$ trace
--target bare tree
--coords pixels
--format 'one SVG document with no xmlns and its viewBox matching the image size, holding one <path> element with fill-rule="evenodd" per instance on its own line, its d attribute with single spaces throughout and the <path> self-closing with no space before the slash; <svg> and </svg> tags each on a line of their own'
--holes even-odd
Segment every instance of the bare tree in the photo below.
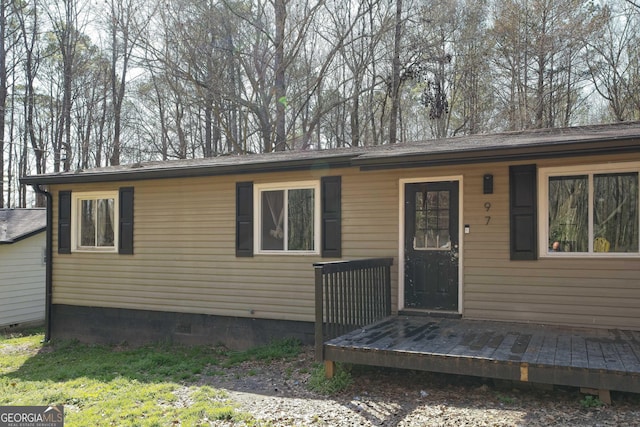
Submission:
<svg viewBox="0 0 640 427">
<path fill-rule="evenodd" d="M 638 9 L 640 9 L 640 3 L 636 2 L 632 0 L 624 0 L 628 3 L 634 7 Z"/>
<path fill-rule="evenodd" d="M 437 7 L 433 3 L 425 2 L 414 18 L 413 30 L 409 36 L 410 61 L 405 68 L 403 75 L 403 80 L 411 79 L 421 91 L 420 102 L 426 109 L 425 115 L 429 120 L 432 135 L 436 138 L 447 137 L 449 128 L 451 95 L 455 89 L 455 78 L 453 65 L 456 48 L 456 40 L 460 25 L 460 9 L 456 0 L 448 0 L 438 3 Z"/>
<path fill-rule="evenodd" d="M 593 84 L 597 92 L 607 103 L 611 114 L 616 121 L 631 120 L 640 118 L 640 82 L 638 78 L 638 64 L 640 51 L 637 46 L 640 40 L 638 13 L 630 6 L 617 11 L 607 6 L 600 10 L 597 18 L 602 24 L 597 37 L 585 39 L 586 51 L 584 56 L 589 66 L 589 73 Z"/>
<path fill-rule="evenodd" d="M 336 146 L 359 145 L 360 125 L 360 100 L 365 88 L 374 81 L 365 74 L 369 63 L 368 53 L 364 53 L 362 58 L 357 52 L 358 46 L 366 48 L 368 43 L 376 43 L 379 39 L 379 35 L 362 31 L 362 22 L 377 1 L 361 2 L 354 3 L 337 1 L 326 3 L 324 7 L 315 14 L 316 19 L 308 24 L 301 50 L 302 54 L 292 57 L 289 72 L 290 126 L 287 127 L 287 133 L 293 136 L 289 145 L 289 149 L 329 146 L 320 134 L 323 121 L 330 115 L 337 118 L 330 123 L 336 128 L 335 132 L 325 127 L 328 132 L 336 134 Z"/>
<path fill-rule="evenodd" d="M 285 110 L 287 102 L 286 93 L 285 72 L 286 66 L 284 62 L 286 18 L 287 14 L 286 8 L 287 4 L 287 0 L 273 0 L 273 6 L 275 11 L 274 64 L 274 79 L 276 106 L 276 121 L 275 143 L 274 145 L 275 151 L 284 151 L 286 142 Z"/>
<path fill-rule="evenodd" d="M 111 53 L 110 73 L 111 89 L 111 107 L 113 111 L 113 140 L 111 148 L 110 164 L 115 165 L 120 164 L 122 147 L 121 135 L 122 131 L 122 110 L 125 97 L 129 69 L 134 50 L 139 43 L 149 24 L 150 14 L 144 7 L 146 3 L 134 0 L 108 0 L 108 9 L 106 17 L 110 38 L 109 49 Z"/>
<path fill-rule="evenodd" d="M 0 183 L 0 206 L 7 204 L 6 193 L 18 188 L 14 176 L 21 173 L 41 173 L 153 159 L 204 157 L 226 154 L 368 145 L 498 130 L 566 126 L 586 119 L 590 104 L 607 104 L 611 114 L 605 120 L 640 119 L 640 40 L 637 2 L 631 0 L 601 9 L 579 0 L 479 0 L 401 0 L 382 2 L 378 0 L 167 0 L 159 3 L 112 0 L 97 5 L 104 19 L 105 40 L 92 40 L 98 32 L 88 32 L 89 3 L 75 0 L 0 0 L 0 31 L 0 160 L 0 168 L 9 181 Z M 8 151 L 6 131 L 15 143 Z M 20 204 L 27 199 L 20 188 Z"/>
<path fill-rule="evenodd" d="M 204 132 L 193 132 L 194 142 L 206 157 L 225 151 L 242 152 L 238 120 L 242 99 L 238 75 L 240 67 L 237 59 L 238 51 L 235 47 L 240 19 L 229 11 L 225 5 L 214 2 L 192 2 L 188 0 L 177 0 L 164 3 L 158 15 L 159 21 L 155 23 L 157 33 L 162 34 L 162 43 L 147 43 L 147 62 L 154 84 L 161 82 L 170 89 L 172 97 L 185 105 L 169 109 L 157 102 L 164 112 L 160 117 L 166 136 L 180 128 L 169 123 L 182 123 L 182 117 L 191 123 L 191 114 L 197 129 L 204 128 Z M 225 150 L 220 144 L 222 135 L 226 136 L 227 143 Z M 188 14 L 197 14 L 198 19 L 184 18 Z M 171 112 L 175 113 L 172 120 L 166 120 Z M 242 46 L 246 41 L 239 41 Z"/>
<path fill-rule="evenodd" d="M 4 159 L 5 145 L 5 126 L 8 85 L 6 62 L 7 60 L 7 47 L 5 42 L 7 38 L 8 29 L 7 26 L 8 1 L 1 0 L 0 5 L 0 90 L 0 208 L 5 207 L 4 194 L 4 183 L 5 163 Z"/>
<path fill-rule="evenodd" d="M 40 24 L 37 4 L 24 2 L 16 9 L 15 13 L 20 30 L 22 45 L 23 59 L 22 64 L 24 83 L 23 107 L 24 123 L 23 145 L 26 149 L 28 144 L 33 152 L 36 173 L 44 173 L 46 169 L 46 161 L 44 141 L 38 137 L 35 126 L 36 104 L 36 96 L 35 83 L 40 62 L 39 39 Z M 36 194 L 36 206 L 44 206 L 45 201 L 43 195 Z M 25 168 L 28 159 L 24 158 Z"/>
<path fill-rule="evenodd" d="M 82 5 L 73 0 L 60 0 L 46 8 L 56 41 L 56 47 L 60 55 L 62 75 L 62 98 L 59 113 L 56 118 L 57 123 L 53 140 L 54 171 L 69 170 L 72 156 L 72 119 L 73 97 L 73 83 L 75 75 L 75 64 L 78 41 L 81 36 L 81 31 L 85 24 L 81 20 L 81 11 Z"/>
<path fill-rule="evenodd" d="M 402 6 L 402 0 L 396 0 L 395 26 L 394 35 L 394 42 L 392 56 L 392 70 L 390 88 L 391 107 L 389 121 L 389 143 L 397 143 L 397 130 L 399 115 L 399 109 L 400 101 L 399 97 L 400 89 L 400 55 L 403 21 L 402 15 L 403 11 Z"/>
<path fill-rule="evenodd" d="M 452 89 L 449 97 L 450 119 L 448 131 L 450 135 L 467 134 L 476 134 L 491 130 L 494 123 L 493 117 L 493 95 L 490 62 L 486 60 L 491 54 L 491 44 L 487 30 L 488 25 L 485 19 L 488 13 L 488 7 L 486 2 L 476 2 L 460 1 L 458 5 L 459 20 L 455 35 L 452 68 Z"/>
<path fill-rule="evenodd" d="M 112 111 L 109 107 L 112 91 L 110 62 L 102 53 L 100 49 L 86 37 L 82 47 L 78 52 L 77 69 L 74 94 L 75 102 L 74 115 L 75 143 L 74 154 L 75 167 L 82 169 L 93 167 L 107 166 L 110 162 L 108 148 L 111 140 L 109 123 L 111 123 Z"/>
<path fill-rule="evenodd" d="M 7 113 L 7 104 L 9 85 L 9 81 L 8 60 L 8 53 L 12 47 L 14 38 L 12 34 L 14 32 L 11 27 L 11 20 L 13 0 L 0 0 L 0 102 L 0 208 L 5 207 L 5 189 L 4 185 L 5 163 L 5 132 Z"/>
<path fill-rule="evenodd" d="M 500 0 L 495 6 L 494 26 L 492 32 L 497 42 L 495 62 L 499 76 L 496 87 L 503 103 L 504 116 L 509 130 L 533 127 L 553 127 L 570 123 L 572 116 L 580 102 L 581 86 L 584 82 L 586 65 L 582 63 L 578 54 L 581 41 L 589 36 L 592 29 L 588 11 L 582 1 L 574 0 L 562 4 L 548 0 L 523 1 L 519 0 Z"/>
</svg>

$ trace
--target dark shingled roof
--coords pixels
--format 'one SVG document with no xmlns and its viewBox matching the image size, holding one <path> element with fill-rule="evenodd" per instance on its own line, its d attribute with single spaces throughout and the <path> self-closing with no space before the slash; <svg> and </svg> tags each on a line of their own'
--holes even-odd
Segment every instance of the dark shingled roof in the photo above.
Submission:
<svg viewBox="0 0 640 427">
<path fill-rule="evenodd" d="M 414 154 L 428 153 L 433 154 L 448 152 L 479 151 L 495 149 L 532 148 L 547 148 L 554 146 L 590 142 L 610 141 L 640 137 L 640 122 L 625 122 L 612 124 L 564 128 L 530 130 L 492 134 L 470 135 L 425 141 L 419 143 L 382 146 L 386 149 L 384 154 L 379 152 L 364 153 L 360 158 L 364 159 L 385 156 L 404 156 Z"/>
<path fill-rule="evenodd" d="M 0 244 L 11 244 L 35 234 L 45 231 L 46 227 L 46 209 L 42 208 L 35 208 L 33 209 L 0 209 Z"/>
<path fill-rule="evenodd" d="M 237 174 L 316 169 L 356 166 L 365 169 L 395 168 L 508 160 L 520 160 L 547 157 L 563 157 L 640 151 L 640 121 L 566 128 L 534 130 L 493 134 L 471 135 L 411 143 L 323 150 L 290 151 L 261 154 L 229 155 L 200 159 L 151 162 L 23 177 L 21 181 L 28 185 L 39 184 L 96 182 Z"/>
</svg>

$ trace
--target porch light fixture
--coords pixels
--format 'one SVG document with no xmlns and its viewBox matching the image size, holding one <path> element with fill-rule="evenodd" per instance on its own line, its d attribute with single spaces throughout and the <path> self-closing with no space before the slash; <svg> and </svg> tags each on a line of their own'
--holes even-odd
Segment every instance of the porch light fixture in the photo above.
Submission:
<svg viewBox="0 0 640 427">
<path fill-rule="evenodd" d="M 483 178 L 483 193 L 486 194 L 493 194 L 493 175 L 491 174 L 485 174 Z"/>
</svg>

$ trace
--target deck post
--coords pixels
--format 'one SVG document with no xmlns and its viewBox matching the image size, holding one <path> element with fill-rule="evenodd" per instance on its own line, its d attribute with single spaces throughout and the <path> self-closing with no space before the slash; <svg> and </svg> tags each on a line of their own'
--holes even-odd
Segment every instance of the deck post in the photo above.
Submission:
<svg viewBox="0 0 640 427">
<path fill-rule="evenodd" d="M 597 395 L 600 401 L 607 405 L 611 405 L 612 401 L 611 402 L 611 397 L 610 390 L 606 389 L 599 389 L 588 387 L 580 387 L 580 393 L 585 394 L 593 395 Z"/>
<path fill-rule="evenodd" d="M 324 334 L 323 321 L 324 323 L 323 314 L 323 265 L 314 265 L 315 275 L 315 353 L 316 361 L 322 361 L 324 357 L 323 352 Z"/>
<path fill-rule="evenodd" d="M 335 372 L 335 362 L 329 360 L 325 360 L 327 361 L 324 361 L 325 371 L 325 378 L 330 379 L 334 378 Z"/>
<path fill-rule="evenodd" d="M 612 401 L 611 402 L 611 397 L 610 390 L 600 389 L 598 391 L 598 397 L 601 401 L 607 405 L 611 405 Z"/>
</svg>

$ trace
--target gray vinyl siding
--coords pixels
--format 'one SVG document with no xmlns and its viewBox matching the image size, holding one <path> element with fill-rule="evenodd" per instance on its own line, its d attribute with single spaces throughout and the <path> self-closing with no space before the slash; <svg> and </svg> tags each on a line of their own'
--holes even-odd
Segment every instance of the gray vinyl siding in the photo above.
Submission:
<svg viewBox="0 0 640 427">
<path fill-rule="evenodd" d="M 288 320 L 314 321 L 313 262 L 329 261 L 317 255 L 255 255 L 249 258 L 236 258 L 235 253 L 235 183 L 252 180 L 254 184 L 314 180 L 323 175 L 342 175 L 342 258 L 395 257 L 392 273 L 393 309 L 398 310 L 398 294 L 402 280 L 399 273 L 400 180 L 460 176 L 463 212 L 460 224 L 470 226 L 470 234 L 461 234 L 462 288 L 462 315 L 467 318 L 640 329 L 640 285 L 638 277 L 640 258 L 618 259 L 542 259 L 534 261 L 510 261 L 509 240 L 509 162 L 471 165 L 361 172 L 357 167 L 338 170 L 189 178 L 53 187 L 54 193 L 60 190 L 87 191 L 112 190 L 126 186 L 135 186 L 134 255 L 74 253 L 70 255 L 54 255 L 54 303 Z M 575 164 L 640 160 L 640 156 L 535 161 L 539 167 Z M 494 194 L 482 194 L 482 176 L 487 173 L 494 174 Z M 57 244 L 57 224 L 54 224 L 54 249 Z M 487 202 L 492 205 L 488 213 L 485 208 Z"/>
<path fill-rule="evenodd" d="M 45 267 L 44 260 L 45 236 L 44 232 L 10 244 L 0 245 L 0 327 L 16 324 L 39 322 L 43 321 L 45 316 Z"/>
</svg>

